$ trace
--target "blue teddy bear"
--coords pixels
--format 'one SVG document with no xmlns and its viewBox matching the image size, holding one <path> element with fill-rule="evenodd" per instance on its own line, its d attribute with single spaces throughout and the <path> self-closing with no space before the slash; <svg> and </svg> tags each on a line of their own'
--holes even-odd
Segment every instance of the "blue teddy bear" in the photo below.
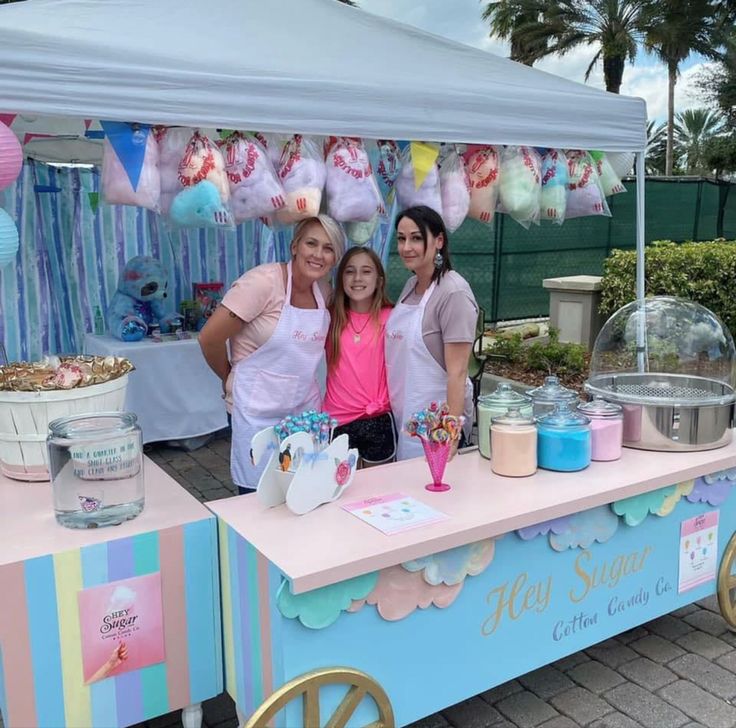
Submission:
<svg viewBox="0 0 736 728">
<path fill-rule="evenodd" d="M 107 311 L 107 326 L 111 335 L 123 341 L 139 341 L 145 336 L 152 323 L 159 323 L 162 333 L 168 332 L 172 323 L 182 317 L 178 314 L 165 312 L 163 299 L 167 297 L 167 272 L 158 260 L 145 256 L 136 256 L 128 261 L 120 275 L 117 289 L 113 296 Z"/>
</svg>

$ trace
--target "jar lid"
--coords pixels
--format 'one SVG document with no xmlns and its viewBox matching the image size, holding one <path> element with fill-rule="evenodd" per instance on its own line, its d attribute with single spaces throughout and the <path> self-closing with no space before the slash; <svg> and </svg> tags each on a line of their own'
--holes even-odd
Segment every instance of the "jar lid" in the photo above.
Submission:
<svg viewBox="0 0 736 728">
<path fill-rule="evenodd" d="M 555 409 L 551 412 L 539 418 L 538 425 L 564 428 L 565 427 L 576 427 L 585 426 L 590 424 L 590 418 L 570 408 L 570 401 L 558 400 L 555 404 Z"/>
<path fill-rule="evenodd" d="M 533 417 L 527 416 L 521 413 L 520 409 L 516 407 L 511 407 L 505 414 L 494 417 L 491 420 L 492 424 L 496 425 L 513 426 L 534 426 L 535 422 Z"/>
<path fill-rule="evenodd" d="M 478 402 L 483 405 L 488 406 L 501 405 L 509 408 L 515 406 L 522 406 L 530 401 L 529 397 L 523 394 L 517 392 L 507 383 L 500 383 L 494 391 L 479 398 Z"/>
<path fill-rule="evenodd" d="M 561 385 L 558 377 L 554 375 L 546 377 L 543 385 L 532 390 L 528 393 L 534 403 L 553 403 L 560 400 L 571 402 L 579 397 L 576 392 Z"/>
<path fill-rule="evenodd" d="M 592 401 L 578 405 L 577 409 L 581 412 L 588 416 L 603 417 L 620 416 L 623 411 L 622 406 L 608 402 L 600 395 L 596 395 Z"/>
</svg>

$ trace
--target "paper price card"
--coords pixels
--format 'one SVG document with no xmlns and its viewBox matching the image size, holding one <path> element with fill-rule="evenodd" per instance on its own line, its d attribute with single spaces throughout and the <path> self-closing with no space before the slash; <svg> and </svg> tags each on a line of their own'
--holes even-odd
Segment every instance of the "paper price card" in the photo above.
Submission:
<svg viewBox="0 0 736 728">
<path fill-rule="evenodd" d="M 678 592 L 681 593 L 715 579 L 718 566 L 718 529 L 719 511 L 710 511 L 682 522 L 680 543 Z"/>
<path fill-rule="evenodd" d="M 377 529 L 388 535 L 401 532 L 421 526 L 427 525 L 448 519 L 447 515 L 430 507 L 410 496 L 399 493 L 394 493 L 345 504 L 342 508 Z"/>
</svg>

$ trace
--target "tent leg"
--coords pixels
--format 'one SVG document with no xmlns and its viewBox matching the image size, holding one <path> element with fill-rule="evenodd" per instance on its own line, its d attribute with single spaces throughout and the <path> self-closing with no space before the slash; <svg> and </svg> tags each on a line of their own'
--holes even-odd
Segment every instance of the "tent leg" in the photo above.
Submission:
<svg viewBox="0 0 736 728">
<path fill-rule="evenodd" d="M 636 157 L 636 178 L 637 182 L 636 215 L 636 297 L 639 307 L 643 307 L 646 293 L 645 284 L 645 186 L 646 182 L 645 169 L 645 152 L 637 152 Z M 645 316 L 643 310 L 638 317 L 637 336 L 637 370 L 642 373 L 647 371 L 648 359 L 646 349 L 646 323 Z"/>
</svg>

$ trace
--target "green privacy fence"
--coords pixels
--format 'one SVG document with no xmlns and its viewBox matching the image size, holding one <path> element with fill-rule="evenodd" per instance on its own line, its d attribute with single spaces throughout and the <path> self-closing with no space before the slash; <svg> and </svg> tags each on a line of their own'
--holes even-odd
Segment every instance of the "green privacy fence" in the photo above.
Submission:
<svg viewBox="0 0 736 728">
<path fill-rule="evenodd" d="M 469 281 L 480 305 L 485 309 L 487 321 L 498 321 L 548 315 L 549 295 L 541 286 L 544 278 L 572 275 L 601 275 L 603 262 L 613 248 L 635 248 L 635 219 L 636 181 L 626 181 L 627 193 L 608 198 L 613 217 L 588 217 L 567 221 L 561 226 L 546 223 L 527 230 L 505 215 L 498 215 L 490 226 L 471 220 L 466 221 L 451 237 L 451 251 L 454 267 Z M 667 239 L 680 242 L 691 240 L 712 240 L 718 237 L 736 239 L 736 185 L 691 178 L 649 179 L 646 183 L 646 241 Z M 392 242 L 388 268 L 389 292 L 396 299 L 408 275 L 396 253 L 395 237 Z"/>
</svg>

